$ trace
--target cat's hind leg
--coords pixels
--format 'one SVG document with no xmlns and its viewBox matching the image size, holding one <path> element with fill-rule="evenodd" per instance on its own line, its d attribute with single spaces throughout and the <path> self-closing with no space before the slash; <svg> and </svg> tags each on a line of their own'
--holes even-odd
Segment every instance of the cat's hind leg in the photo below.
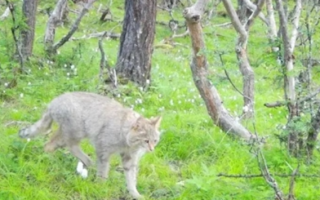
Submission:
<svg viewBox="0 0 320 200">
<path fill-rule="evenodd" d="M 62 133 L 60 127 L 54 134 L 50 140 L 46 143 L 44 148 L 45 152 L 52 152 L 56 150 L 57 148 L 64 147 L 65 145 L 65 143 L 62 137 Z"/>
<path fill-rule="evenodd" d="M 68 147 L 70 151 L 73 155 L 79 159 L 79 160 L 76 171 L 84 178 L 87 178 L 88 174 L 88 170 L 87 169 L 91 164 L 91 160 L 81 149 L 78 144 L 71 144 L 73 145 L 68 145 Z"/>
</svg>

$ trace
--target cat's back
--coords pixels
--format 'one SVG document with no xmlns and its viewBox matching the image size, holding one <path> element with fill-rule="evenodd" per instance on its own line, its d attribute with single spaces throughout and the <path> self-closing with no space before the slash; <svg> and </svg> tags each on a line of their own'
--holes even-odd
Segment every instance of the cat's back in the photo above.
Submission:
<svg viewBox="0 0 320 200">
<path fill-rule="evenodd" d="M 114 100 L 104 96 L 93 93 L 85 92 L 69 92 L 61 95 L 52 100 L 48 107 L 51 113 L 59 113 L 65 115 L 69 113 L 70 114 L 74 113 L 72 114 L 87 112 L 94 112 L 98 113 L 102 111 L 106 111 L 111 109 L 116 110 L 126 109 L 121 104 Z"/>
</svg>

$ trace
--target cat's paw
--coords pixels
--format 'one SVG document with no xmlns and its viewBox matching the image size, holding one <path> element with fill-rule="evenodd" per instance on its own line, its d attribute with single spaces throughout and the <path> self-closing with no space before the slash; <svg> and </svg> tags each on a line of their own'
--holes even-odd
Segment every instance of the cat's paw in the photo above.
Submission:
<svg viewBox="0 0 320 200">
<path fill-rule="evenodd" d="M 81 173 L 80 172 L 81 177 L 85 179 L 86 178 L 88 177 L 88 170 L 85 168 L 84 167 Z"/>
<path fill-rule="evenodd" d="M 80 160 L 77 165 L 77 166 L 76 170 L 79 175 L 83 178 L 87 178 L 88 176 L 88 171 L 84 166 L 84 165 Z"/>
<path fill-rule="evenodd" d="M 137 192 L 132 192 L 134 191 L 130 192 L 131 195 L 133 199 L 137 200 L 141 200 L 145 199 L 144 196 L 141 195 Z"/>
<path fill-rule="evenodd" d="M 140 195 L 133 197 L 134 200 L 144 200 L 145 199 L 144 196 Z"/>
</svg>

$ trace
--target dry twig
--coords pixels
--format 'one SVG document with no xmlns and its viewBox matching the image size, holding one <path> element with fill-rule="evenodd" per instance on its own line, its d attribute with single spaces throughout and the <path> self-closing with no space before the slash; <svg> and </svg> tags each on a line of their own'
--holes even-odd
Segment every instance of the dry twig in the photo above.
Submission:
<svg viewBox="0 0 320 200">
<path fill-rule="evenodd" d="M 89 0 L 88 3 L 86 3 L 80 13 L 75 21 L 72 26 L 68 33 L 57 43 L 53 46 L 53 52 L 56 52 L 58 48 L 59 48 L 67 42 L 75 32 L 77 30 L 83 16 L 87 13 L 89 9 L 96 0 Z"/>
<path fill-rule="evenodd" d="M 100 38 L 98 46 L 101 54 L 100 67 L 100 72 L 99 76 L 101 81 L 105 81 L 103 79 L 104 69 L 107 69 L 109 76 L 110 79 L 112 83 L 114 88 L 118 87 L 117 86 L 117 78 L 115 69 L 112 69 L 106 59 L 105 53 L 103 49 L 102 42 L 102 41 L 105 36 L 103 35 L 104 36 Z M 107 32 L 104 33 L 107 34 Z"/>
</svg>

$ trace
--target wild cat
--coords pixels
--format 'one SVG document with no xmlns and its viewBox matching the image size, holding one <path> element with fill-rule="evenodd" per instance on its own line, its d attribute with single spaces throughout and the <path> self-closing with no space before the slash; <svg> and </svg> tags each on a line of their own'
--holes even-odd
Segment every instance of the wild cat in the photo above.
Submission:
<svg viewBox="0 0 320 200">
<path fill-rule="evenodd" d="M 72 92 L 63 94 L 53 99 L 44 113 L 41 119 L 29 127 L 19 131 L 19 136 L 23 138 L 30 138 L 34 137 L 40 133 L 46 133 L 50 128 L 54 120 L 59 126 L 50 141 L 45 144 L 45 152 L 51 152 L 61 147 L 65 147 L 69 149 L 72 154 L 79 159 L 77 170 L 83 176 L 87 176 L 87 169 L 91 164 L 91 160 L 81 149 L 79 145 L 80 141 L 85 138 L 89 138 L 96 150 L 97 164 L 97 176 L 105 179 L 108 177 L 109 165 L 109 157 L 113 154 L 120 153 L 126 178 L 127 188 L 131 195 L 135 198 L 140 198 L 141 196 L 136 188 L 138 160 L 146 152 L 153 151 L 159 141 L 160 135 L 159 128 L 161 121 L 161 117 L 147 119 L 130 109 L 125 107 L 116 101 L 103 96 L 91 93 L 81 92 Z M 84 164 L 85 168 L 82 168 Z"/>
</svg>

